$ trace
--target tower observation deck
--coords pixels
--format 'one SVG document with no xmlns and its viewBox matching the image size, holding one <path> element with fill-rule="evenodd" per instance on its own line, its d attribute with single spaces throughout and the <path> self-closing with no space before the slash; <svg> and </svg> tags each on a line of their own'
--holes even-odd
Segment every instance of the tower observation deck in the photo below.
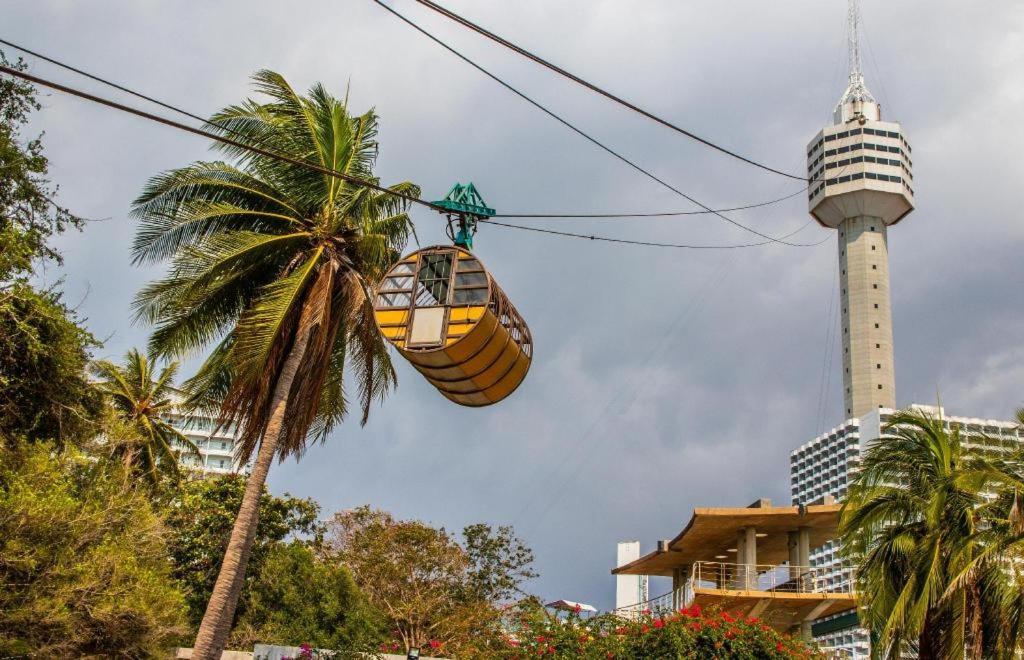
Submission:
<svg viewBox="0 0 1024 660">
<path fill-rule="evenodd" d="M 887 238 L 887 229 L 914 210 L 911 148 L 899 123 L 882 121 L 880 105 L 867 88 L 861 68 L 859 41 L 859 8 L 856 0 L 850 0 L 849 19 L 850 82 L 835 108 L 832 125 L 825 127 L 808 143 L 809 213 L 823 226 L 839 230 L 841 328 L 843 344 L 844 413 L 848 417 L 858 417 L 878 408 L 895 408 L 895 384 Z"/>
</svg>

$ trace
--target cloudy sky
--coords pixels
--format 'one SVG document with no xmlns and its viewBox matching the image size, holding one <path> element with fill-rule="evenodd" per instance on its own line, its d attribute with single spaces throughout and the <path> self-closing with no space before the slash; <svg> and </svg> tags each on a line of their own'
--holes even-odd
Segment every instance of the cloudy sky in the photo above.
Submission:
<svg viewBox="0 0 1024 660">
<path fill-rule="evenodd" d="M 644 551 L 680 530 L 694 506 L 746 504 L 760 496 L 788 502 L 788 451 L 841 421 L 840 363 L 825 359 L 836 286 L 835 236 L 811 224 L 793 238 L 820 246 L 695 251 L 619 246 L 488 226 L 479 231 L 476 250 L 526 318 L 536 339 L 536 358 L 526 382 L 511 399 L 481 411 L 452 406 L 398 358 L 400 386 L 364 427 L 348 424 L 300 460 L 273 468 L 270 489 L 317 498 L 328 512 L 366 503 L 454 530 L 474 521 L 511 525 L 534 548 L 541 577 L 531 586 L 539 595 L 612 606 L 615 541 L 638 538 Z M 246 96 L 252 71 L 275 68 L 301 89 L 318 80 L 341 96 L 349 85 L 353 110 L 375 107 L 381 117 L 379 174 L 385 182 L 412 179 L 436 200 L 456 181 L 473 180 L 489 204 L 506 213 L 688 210 L 693 206 L 603 153 L 428 41 L 369 0 L 196 2 L 5 0 L 0 35 L 204 115 Z M 917 211 L 890 232 L 898 404 L 934 402 L 938 391 L 949 413 L 1004 418 L 1024 402 L 1024 231 L 1019 202 L 1024 170 L 1019 113 L 1024 103 L 1024 2 L 864 1 L 866 75 L 887 119 L 901 121 L 914 147 Z M 801 172 L 806 142 L 826 123 L 845 84 L 843 0 L 687 0 L 445 1 L 447 5 L 501 34 L 703 136 L 786 171 Z M 44 274 L 48 283 L 59 279 L 111 358 L 145 342 L 147 328 L 130 324 L 129 303 L 136 290 L 159 272 L 131 266 L 129 204 L 149 176 L 209 155 L 203 140 L 51 93 L 32 124 L 44 137 L 63 204 L 100 221 L 60 240 L 67 264 Z M 523 61 L 408 0 L 388 0 L 392 5 L 570 120 L 708 205 L 727 208 L 793 193 L 800 185 L 710 151 Z M 711 244 L 745 243 L 754 237 L 712 216 L 636 221 L 551 220 L 533 224 L 639 240 Z M 805 196 L 732 216 L 769 234 L 786 234 L 808 221 Z M 414 215 L 423 244 L 445 241 L 440 218 L 417 208 Z M 112 96 L 109 91 L 43 63 L 32 63 L 34 73 Z"/>
</svg>

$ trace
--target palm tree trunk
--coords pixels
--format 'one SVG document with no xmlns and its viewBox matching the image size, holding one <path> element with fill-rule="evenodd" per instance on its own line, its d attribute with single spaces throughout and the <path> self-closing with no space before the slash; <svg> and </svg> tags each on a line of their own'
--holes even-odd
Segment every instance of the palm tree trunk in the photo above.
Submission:
<svg viewBox="0 0 1024 660">
<path fill-rule="evenodd" d="M 246 568 L 258 523 L 259 504 L 266 478 L 278 447 L 291 387 L 308 345 L 309 329 L 307 324 L 303 324 L 285 361 L 276 384 L 271 405 L 271 413 L 252 472 L 248 478 L 242 501 L 212 594 L 199 629 L 192 654 L 193 660 L 219 660 L 227 640 L 244 580 Z"/>
</svg>

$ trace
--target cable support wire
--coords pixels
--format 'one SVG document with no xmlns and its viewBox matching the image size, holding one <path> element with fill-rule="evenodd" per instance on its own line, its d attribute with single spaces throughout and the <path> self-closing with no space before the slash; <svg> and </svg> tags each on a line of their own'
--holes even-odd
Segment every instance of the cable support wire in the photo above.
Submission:
<svg viewBox="0 0 1024 660">
<path fill-rule="evenodd" d="M 0 38 L 0 43 L 64 69 L 133 96 L 234 135 L 243 136 L 229 128 L 189 111 L 96 75 L 28 48 Z M 498 214 L 492 217 L 516 218 L 604 218 L 664 217 L 695 215 L 702 215 L 717 212 L 728 212 L 756 208 L 770 205 L 787 200 L 805 191 L 807 186 L 787 196 L 749 205 L 721 209 L 671 212 L 637 213 L 572 213 L 568 214 L 552 213 L 518 213 Z M 809 183 L 813 184 L 818 179 L 814 179 Z"/>
<path fill-rule="evenodd" d="M 806 181 L 806 177 L 792 174 L 773 168 L 714 143 L 648 111 L 562 68 L 515 44 L 450 10 L 430 0 L 417 0 L 415 1 L 487 38 L 568 79 L 661 125 L 722 153 L 766 171 L 792 179 Z"/>
<path fill-rule="evenodd" d="M 64 93 L 180 130 L 298 166 L 306 167 L 323 174 L 343 179 L 350 183 L 373 189 L 425 207 L 437 212 L 447 211 L 427 201 L 394 191 L 374 183 L 306 161 L 270 151 L 254 145 L 246 144 L 162 117 L 141 110 L 8 67 L 0 66 L 0 72 Z M 772 241 L 733 245 L 697 245 L 636 241 L 593 235 L 580 235 L 492 221 L 491 223 L 509 228 L 619 243 L 682 249 L 731 249 L 764 245 Z M 230 130 L 173 105 L 153 98 L 53 59 L 0 39 L 2 43 L 109 86 L 192 118 L 226 132 Z"/>
<path fill-rule="evenodd" d="M 511 85 L 423 28 L 380 0 L 372 0 L 378 5 L 488 77 L 601 149 L 659 184 L 726 222 L 771 242 L 776 242 L 795 247 L 808 247 L 812 244 L 790 243 L 763 233 L 728 217 L 702 203 L 606 145 L 570 122 Z"/>
</svg>

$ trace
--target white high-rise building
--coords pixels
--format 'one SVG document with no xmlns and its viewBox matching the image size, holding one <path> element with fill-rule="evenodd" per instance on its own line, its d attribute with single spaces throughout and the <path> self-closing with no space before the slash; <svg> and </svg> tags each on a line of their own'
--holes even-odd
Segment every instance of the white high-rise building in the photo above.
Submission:
<svg viewBox="0 0 1024 660">
<path fill-rule="evenodd" d="M 861 454 L 872 444 L 885 441 L 884 428 L 895 411 L 891 408 L 873 409 L 862 417 L 850 419 L 792 451 L 790 455 L 791 495 L 794 504 L 810 504 L 831 496 L 840 500 L 845 497 L 850 480 L 859 467 Z M 942 408 L 920 405 L 913 405 L 933 417 L 940 418 L 947 427 L 958 427 L 961 433 L 969 438 L 966 447 L 974 451 L 991 455 L 1010 454 L 1024 446 L 1024 432 L 1017 422 L 946 415 Z M 831 619 L 819 621 L 812 626 L 812 635 L 821 646 L 844 652 L 850 658 L 866 658 L 870 649 L 868 632 L 858 627 L 856 613 L 852 612 Z M 848 580 L 848 574 L 840 571 L 839 544 L 831 542 L 810 551 L 810 566 L 833 570 L 825 575 L 825 580 Z"/>
<path fill-rule="evenodd" d="M 199 457 L 184 452 L 184 447 L 175 445 L 175 449 L 183 452 L 179 460 L 182 466 L 206 473 L 219 474 L 238 472 L 248 474 L 250 466 L 237 464 L 234 457 L 238 436 L 238 427 L 217 429 L 217 421 L 212 417 L 195 414 L 185 415 L 176 413 L 167 416 L 167 420 L 181 433 L 195 444 L 200 453 Z"/>
<path fill-rule="evenodd" d="M 808 145 L 807 155 L 810 183 L 809 212 L 821 225 L 838 230 L 845 417 L 859 417 L 874 409 L 895 407 L 892 323 L 890 305 L 887 230 L 914 209 L 911 149 L 899 123 L 882 120 L 881 107 L 866 87 L 861 67 L 859 43 L 859 10 L 857 0 L 849 0 L 849 84 L 833 112 L 833 123 L 819 132 Z"/>
</svg>

